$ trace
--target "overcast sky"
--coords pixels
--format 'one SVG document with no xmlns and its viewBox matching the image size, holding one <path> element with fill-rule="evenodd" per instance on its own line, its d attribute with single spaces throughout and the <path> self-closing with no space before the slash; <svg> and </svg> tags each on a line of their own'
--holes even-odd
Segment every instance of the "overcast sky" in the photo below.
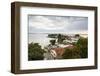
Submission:
<svg viewBox="0 0 100 76">
<path fill-rule="evenodd" d="M 38 16 L 34 15 L 30 15 L 29 14 L 28 19 L 29 33 L 77 33 L 81 34 L 79 33 L 86 34 L 88 30 L 88 18 L 86 17 L 82 17 L 68 16 L 48 16 L 38 15 L 40 16 L 36 15 Z"/>
</svg>

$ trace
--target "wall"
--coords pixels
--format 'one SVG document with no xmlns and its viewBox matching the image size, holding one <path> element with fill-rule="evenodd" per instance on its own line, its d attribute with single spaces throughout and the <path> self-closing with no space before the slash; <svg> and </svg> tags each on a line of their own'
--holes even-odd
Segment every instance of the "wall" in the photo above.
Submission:
<svg viewBox="0 0 100 76">
<path fill-rule="evenodd" d="M 87 70 L 75 71 L 59 72 L 45 73 L 31 74 L 27 74 L 15 75 L 11 73 L 10 72 L 10 65 L 11 55 L 10 57 L 11 53 L 11 42 L 10 37 L 11 39 L 10 35 L 11 36 L 11 12 L 10 7 L 11 9 L 10 4 L 12 2 L 16 0 L 0 0 L 0 76 L 56 76 L 54 75 L 59 76 L 95 76 L 93 75 L 98 76 L 100 76 L 99 73 L 100 75 L 100 59 L 98 63 L 99 65 L 99 66 L 98 70 Z M 16 1 L 36 2 L 50 3 L 65 4 L 70 4 L 79 5 L 83 5 L 98 6 L 99 8 L 99 13 L 100 13 L 100 2 L 99 0 L 18 0 Z M 100 48 L 98 48 L 98 49 L 99 59 L 100 57 Z M 100 44 L 100 34 L 98 37 L 99 41 L 98 39 L 99 46 Z M 100 33 L 100 26 L 98 25 L 98 33 Z M 98 23 L 99 25 L 100 23 L 100 18 L 99 18 L 98 19 Z M 100 14 L 99 14 L 98 17 L 100 16 Z"/>
</svg>

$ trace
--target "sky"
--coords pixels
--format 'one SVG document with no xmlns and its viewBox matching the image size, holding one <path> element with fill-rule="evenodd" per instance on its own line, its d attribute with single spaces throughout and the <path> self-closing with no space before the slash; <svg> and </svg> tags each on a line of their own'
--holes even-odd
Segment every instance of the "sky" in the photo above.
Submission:
<svg viewBox="0 0 100 76">
<path fill-rule="evenodd" d="M 76 33 L 81 34 L 87 34 L 88 28 L 88 17 L 84 17 L 72 16 L 56 16 L 50 15 L 52 16 L 48 15 L 28 15 L 28 19 L 29 33 L 61 33 L 74 34 L 78 34 Z"/>
</svg>

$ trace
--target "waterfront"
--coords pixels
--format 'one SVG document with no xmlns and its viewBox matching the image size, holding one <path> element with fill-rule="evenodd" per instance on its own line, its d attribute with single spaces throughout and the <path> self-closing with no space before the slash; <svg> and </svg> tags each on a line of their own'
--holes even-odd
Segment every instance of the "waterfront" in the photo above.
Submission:
<svg viewBox="0 0 100 76">
<path fill-rule="evenodd" d="M 43 48 L 48 45 L 50 44 L 50 40 L 54 39 L 56 38 L 52 38 L 48 37 L 49 33 L 29 33 L 29 39 L 28 37 L 29 43 L 33 43 L 31 42 L 35 43 L 39 43 L 42 47 Z M 80 34 L 81 37 L 87 38 L 89 36 L 86 34 Z M 65 34 L 63 35 L 70 36 L 74 36 L 76 34 Z"/>
</svg>

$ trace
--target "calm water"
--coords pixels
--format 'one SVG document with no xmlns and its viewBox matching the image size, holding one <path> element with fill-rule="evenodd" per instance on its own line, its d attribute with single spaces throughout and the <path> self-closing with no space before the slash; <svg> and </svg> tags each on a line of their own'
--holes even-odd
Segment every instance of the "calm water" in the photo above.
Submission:
<svg viewBox="0 0 100 76">
<path fill-rule="evenodd" d="M 29 43 L 33 42 L 34 43 L 39 43 L 42 47 L 42 48 L 50 43 L 49 41 L 53 39 L 54 38 L 50 38 L 46 37 L 48 36 L 48 34 L 42 33 L 43 34 L 33 33 L 35 34 L 31 33 L 33 34 L 29 34 Z"/>
</svg>

